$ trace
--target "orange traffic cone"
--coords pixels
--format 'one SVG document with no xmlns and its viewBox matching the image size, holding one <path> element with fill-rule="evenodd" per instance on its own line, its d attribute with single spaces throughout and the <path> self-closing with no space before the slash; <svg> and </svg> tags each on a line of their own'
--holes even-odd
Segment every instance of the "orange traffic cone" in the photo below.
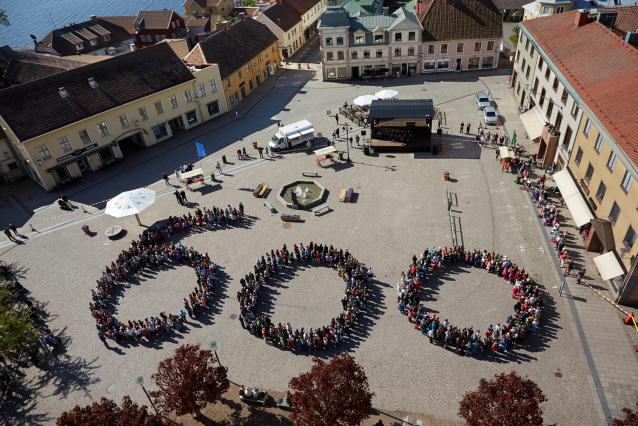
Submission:
<svg viewBox="0 0 638 426">
<path fill-rule="evenodd" d="M 631 312 L 623 319 L 624 324 L 628 325 L 632 325 L 633 323 L 634 314 L 635 313 Z"/>
</svg>

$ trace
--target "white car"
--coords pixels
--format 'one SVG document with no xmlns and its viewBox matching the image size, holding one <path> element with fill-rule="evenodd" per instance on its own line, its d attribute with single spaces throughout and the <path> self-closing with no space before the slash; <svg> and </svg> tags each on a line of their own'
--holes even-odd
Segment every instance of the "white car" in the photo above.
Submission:
<svg viewBox="0 0 638 426">
<path fill-rule="evenodd" d="M 491 107 L 491 103 L 489 98 L 489 94 L 487 92 L 483 91 L 476 94 L 475 98 L 478 108 L 482 110 L 486 107 Z"/>
<path fill-rule="evenodd" d="M 492 125 L 496 125 L 497 123 L 497 113 L 495 109 L 493 107 L 489 106 L 490 107 L 485 107 L 483 110 L 484 120 L 485 124 Z"/>
</svg>

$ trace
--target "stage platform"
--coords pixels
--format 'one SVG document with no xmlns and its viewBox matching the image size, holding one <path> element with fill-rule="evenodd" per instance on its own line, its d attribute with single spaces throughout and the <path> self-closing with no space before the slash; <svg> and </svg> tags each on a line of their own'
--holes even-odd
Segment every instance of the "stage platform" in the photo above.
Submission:
<svg viewBox="0 0 638 426">
<path fill-rule="evenodd" d="M 431 141 L 413 141 L 406 143 L 388 140 L 372 138 L 369 145 L 377 152 L 431 152 Z"/>
</svg>

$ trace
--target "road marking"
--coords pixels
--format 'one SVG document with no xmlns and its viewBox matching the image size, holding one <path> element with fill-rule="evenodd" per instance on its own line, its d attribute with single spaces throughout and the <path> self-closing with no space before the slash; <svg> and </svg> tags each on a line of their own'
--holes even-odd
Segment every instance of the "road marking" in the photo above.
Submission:
<svg viewBox="0 0 638 426">
<path fill-rule="evenodd" d="M 519 245 L 521 253 L 522 252 L 526 252 L 527 249 L 526 249 L 525 245 Z"/>
</svg>

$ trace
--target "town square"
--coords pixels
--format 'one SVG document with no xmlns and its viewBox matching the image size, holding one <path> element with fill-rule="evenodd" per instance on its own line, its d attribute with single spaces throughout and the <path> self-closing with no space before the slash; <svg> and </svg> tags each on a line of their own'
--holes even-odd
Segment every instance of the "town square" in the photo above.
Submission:
<svg viewBox="0 0 638 426">
<path fill-rule="evenodd" d="M 634 409 L 638 393 L 637 330 L 631 311 L 633 292 L 613 290 L 595 257 L 610 249 L 585 251 L 584 222 L 599 232 L 591 213 L 578 213 L 561 183 L 560 148 L 548 143 L 543 159 L 538 150 L 560 125 L 536 119 L 539 135 L 532 135 L 525 103 L 516 96 L 517 73 L 524 74 L 525 64 L 431 74 L 356 68 L 362 76 L 344 75 L 325 61 L 324 32 L 274 67 L 231 108 L 234 96 L 216 95 L 208 78 L 225 83 L 223 66 L 200 66 L 217 55 L 208 38 L 184 57 L 192 76 L 173 63 L 168 42 L 141 48 L 162 72 L 139 84 L 160 85 L 162 78 L 193 79 L 194 104 L 215 95 L 225 112 L 201 105 L 194 116 L 179 106 L 180 120 L 131 135 L 127 130 L 109 145 L 113 159 L 96 150 L 105 166 L 93 171 L 93 163 L 74 162 L 81 150 L 62 156 L 37 185 L 28 178 L 11 183 L 1 194 L 0 217 L 8 239 L 0 241 L 0 260 L 12 270 L 11 278 L 36 306 L 32 312 L 45 327 L 44 355 L 20 360 L 2 408 L 2 424 L 63 424 L 61 414 L 106 398 L 118 403 L 128 396 L 137 404 L 157 410 L 155 371 L 183 345 L 198 345 L 214 354 L 214 364 L 225 367 L 231 387 L 225 396 L 190 416 L 159 410 L 177 424 L 304 424 L 286 410 L 294 378 L 316 366 L 348 353 L 365 372 L 372 397 L 369 417 L 361 424 L 452 425 L 469 421 L 458 411 L 465 394 L 478 388 L 481 380 L 513 372 L 534 382 L 543 392 L 542 425 L 607 425 L 627 407 Z M 0 90 L 2 125 L 21 127 L 15 134 L 34 135 L 39 129 L 13 116 L 23 84 Z M 339 27 L 339 14 L 353 19 L 352 9 L 329 9 L 319 25 Z M 60 82 L 59 95 L 68 106 L 84 95 Z M 97 76 L 90 85 L 97 99 L 110 87 Z M 392 18 L 417 27 L 403 7 Z M 119 120 L 123 129 L 144 128 L 142 111 L 142 124 Z M 163 140 L 143 148 L 136 138 Z M 245 402 L 267 395 L 263 407 Z M 128 190 L 136 194 L 127 207 L 125 199 Z M 41 161 L 26 173 L 38 174 Z M 118 72 L 125 74 L 128 66 L 122 61 Z"/>
</svg>

